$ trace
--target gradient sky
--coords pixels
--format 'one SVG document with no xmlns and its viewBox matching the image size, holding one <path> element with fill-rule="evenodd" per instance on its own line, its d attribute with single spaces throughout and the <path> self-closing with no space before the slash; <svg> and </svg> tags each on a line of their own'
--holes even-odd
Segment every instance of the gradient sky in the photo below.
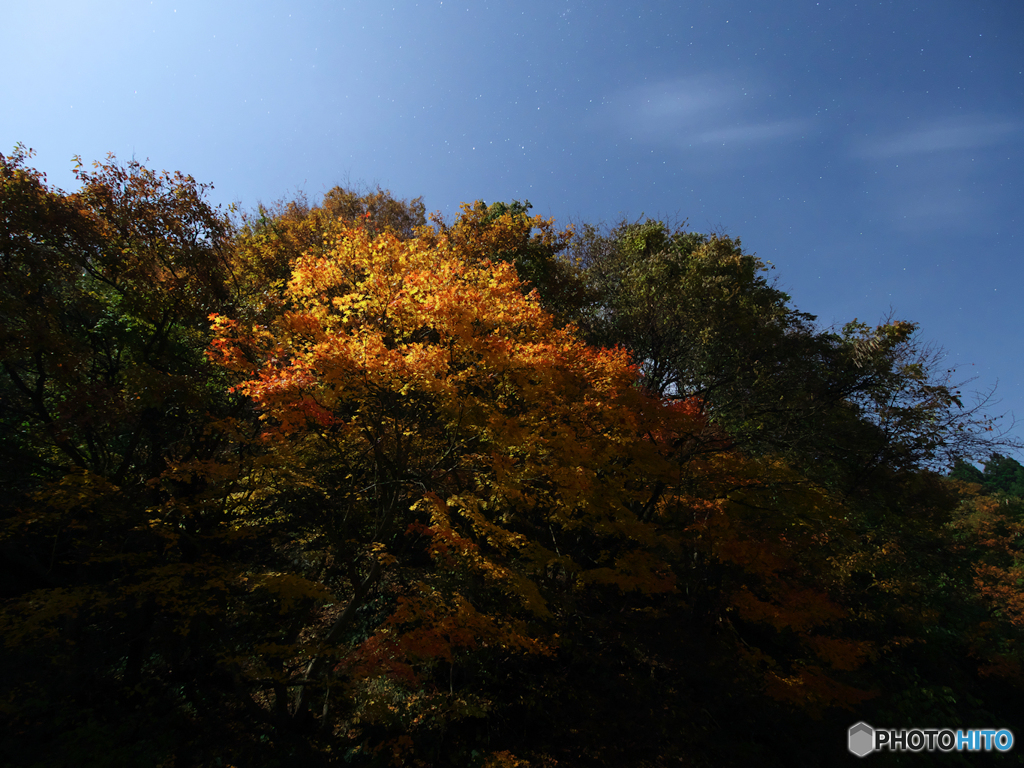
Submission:
<svg viewBox="0 0 1024 768">
<path fill-rule="evenodd" d="M 920 338 L 944 347 L 959 379 L 978 377 L 969 388 L 986 390 L 998 382 L 996 412 L 1012 411 L 1022 423 L 1014 433 L 1024 439 L 1024 342 L 1022 338 L 1024 265 L 1024 4 L 1019 0 L 631 2 L 478 1 L 310 2 L 151 0 L 93 3 L 10 0 L 2 11 L 5 33 L 0 52 L 0 153 L 20 142 L 38 151 L 33 163 L 58 187 L 74 190 L 71 158 L 135 157 L 158 169 L 181 170 L 215 186 L 212 200 L 248 207 L 305 192 L 312 201 L 336 184 L 381 185 L 451 216 L 462 201 L 528 199 L 542 216 L 609 223 L 647 216 L 688 221 L 691 230 L 727 232 L 774 266 L 779 285 L 826 326 L 857 318 L 874 324 L 889 314 L 921 323 Z"/>
</svg>

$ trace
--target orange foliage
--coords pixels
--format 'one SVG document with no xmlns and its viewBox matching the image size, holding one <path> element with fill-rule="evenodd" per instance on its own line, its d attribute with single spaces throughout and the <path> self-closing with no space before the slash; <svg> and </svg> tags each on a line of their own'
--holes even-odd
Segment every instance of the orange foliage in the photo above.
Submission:
<svg viewBox="0 0 1024 768">
<path fill-rule="evenodd" d="M 412 686 L 439 663 L 453 664 L 466 653 L 547 655 L 556 642 L 544 624 L 554 619 L 548 574 L 557 563 L 562 590 L 608 589 L 649 595 L 675 591 L 670 554 L 678 548 L 651 511 L 655 485 L 677 482 L 679 445 L 706 428 L 702 416 L 692 403 L 664 403 L 641 390 L 626 350 L 588 347 L 540 306 L 536 293 L 525 291 L 513 265 L 487 256 L 522 243 L 535 225 L 550 234 L 544 223 L 505 215 L 489 223 L 470 208 L 455 226 L 408 237 L 338 223 L 332 247 L 298 257 L 280 300 L 282 311 L 268 321 L 212 315 L 214 338 L 207 357 L 238 376 L 233 389 L 251 398 L 263 426 L 260 442 L 276 484 L 322 494 L 325 512 L 308 516 L 313 529 L 331 537 L 337 563 L 383 565 L 393 602 L 389 617 L 355 648 L 329 651 L 352 680 L 389 679 Z M 412 567 L 409 547 L 430 559 Z M 359 592 L 349 570 L 350 592 Z M 307 594 L 306 584 L 289 585 Z"/>
</svg>

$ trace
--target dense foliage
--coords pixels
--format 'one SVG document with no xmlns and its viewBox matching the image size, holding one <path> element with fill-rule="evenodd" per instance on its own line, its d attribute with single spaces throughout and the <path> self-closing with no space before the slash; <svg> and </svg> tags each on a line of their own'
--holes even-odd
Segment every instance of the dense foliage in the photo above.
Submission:
<svg viewBox="0 0 1024 768">
<path fill-rule="evenodd" d="M 466 205 L 455 221 L 427 220 L 422 201 L 336 188 L 315 206 L 300 198 L 231 219 L 212 208 L 193 178 L 109 161 L 79 172 L 80 192 L 52 190 L 21 148 L 0 160 L 0 453 L 0 628 L 4 764 L 24 766 L 430 765 L 519 766 L 815 765 L 846 758 L 846 728 L 858 719 L 894 727 L 1010 727 L 1021 721 L 1024 650 L 1024 467 L 996 450 L 1017 447 L 963 397 L 906 320 L 822 330 L 768 279 L 767 266 L 733 240 L 648 221 L 560 230 L 521 202 Z M 966 462 L 991 454 L 983 472 Z"/>
</svg>

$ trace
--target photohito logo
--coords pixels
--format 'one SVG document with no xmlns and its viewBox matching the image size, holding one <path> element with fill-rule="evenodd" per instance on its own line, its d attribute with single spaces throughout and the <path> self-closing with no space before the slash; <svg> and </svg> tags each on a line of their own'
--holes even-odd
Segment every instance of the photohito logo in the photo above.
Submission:
<svg viewBox="0 0 1024 768">
<path fill-rule="evenodd" d="M 874 751 L 943 751 L 1007 751 L 1012 748 L 1014 741 L 1013 733 L 1007 729 L 976 729 L 962 730 L 942 729 L 877 729 L 863 722 L 858 722 L 848 729 L 848 750 L 858 757 L 863 757 Z"/>
</svg>

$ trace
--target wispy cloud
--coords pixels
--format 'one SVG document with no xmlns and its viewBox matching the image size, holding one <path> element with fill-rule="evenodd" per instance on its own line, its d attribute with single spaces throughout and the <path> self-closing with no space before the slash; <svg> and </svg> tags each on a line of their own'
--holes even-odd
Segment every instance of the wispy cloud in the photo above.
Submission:
<svg viewBox="0 0 1024 768">
<path fill-rule="evenodd" d="M 1020 124 L 1009 120 L 976 116 L 941 118 L 927 122 L 922 122 L 908 130 L 870 138 L 860 143 L 857 149 L 859 154 L 868 157 L 892 157 L 977 149 L 1002 143 L 1020 131 Z"/>
<path fill-rule="evenodd" d="M 729 144 L 751 144 L 791 138 L 804 132 L 808 122 L 800 120 L 785 120 L 765 123 L 748 123 L 736 126 L 722 127 L 707 131 L 696 136 L 697 142 L 704 143 Z"/>
<path fill-rule="evenodd" d="M 638 85 L 621 91 L 611 97 L 608 103 L 619 126 L 630 138 L 684 149 L 713 147 L 740 148 L 798 137 L 807 130 L 808 120 L 778 119 L 770 115 L 770 95 L 765 87 L 748 76 L 744 85 L 740 76 L 723 74 L 698 75 Z"/>
<path fill-rule="evenodd" d="M 735 86 L 729 87 L 718 77 L 702 75 L 636 86 L 619 93 L 615 100 L 622 106 L 628 106 L 633 115 L 646 128 L 659 128 L 668 125 L 691 124 L 706 120 L 709 115 L 719 113 L 729 108 L 743 96 Z"/>
<path fill-rule="evenodd" d="M 1006 116 L 975 114 L 963 116 L 949 116 L 918 120 L 900 131 L 882 130 L 871 136 L 852 142 L 851 153 L 861 167 L 863 187 L 877 214 L 897 228 L 912 232 L 962 228 L 969 225 L 980 227 L 999 218 L 998 209 L 1007 199 L 1000 191 L 1005 158 L 1005 145 L 1019 142 L 1021 123 Z"/>
<path fill-rule="evenodd" d="M 979 224 L 986 220 L 987 207 L 978 196 L 949 185 L 938 185 L 933 190 L 922 186 L 915 188 L 909 186 L 899 190 L 887 200 L 882 196 L 883 213 L 895 228 L 918 233 L 923 227 L 931 231 L 952 228 L 961 228 L 965 222 L 972 221 Z"/>
</svg>

